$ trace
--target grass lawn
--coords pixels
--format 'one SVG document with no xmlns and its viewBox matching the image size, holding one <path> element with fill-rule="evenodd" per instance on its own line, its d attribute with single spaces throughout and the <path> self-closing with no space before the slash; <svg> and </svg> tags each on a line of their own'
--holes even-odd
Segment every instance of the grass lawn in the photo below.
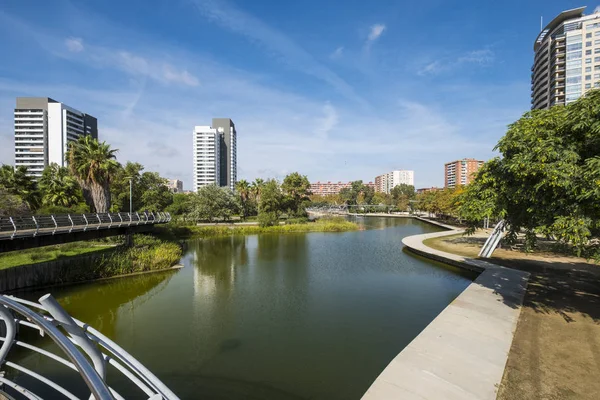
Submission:
<svg viewBox="0 0 600 400">
<path fill-rule="evenodd" d="M 51 261 L 61 258 L 75 256 L 105 250 L 115 246 L 111 244 L 88 242 L 74 242 L 65 244 L 52 246 L 41 247 L 32 249 L 8 252 L 0 254 L 0 269 L 3 269 L 20 266 Z"/>
</svg>

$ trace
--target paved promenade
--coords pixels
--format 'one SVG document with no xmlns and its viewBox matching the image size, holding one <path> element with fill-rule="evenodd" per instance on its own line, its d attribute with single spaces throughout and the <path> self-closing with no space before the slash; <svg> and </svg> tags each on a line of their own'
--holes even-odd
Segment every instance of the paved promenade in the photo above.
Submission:
<svg viewBox="0 0 600 400">
<path fill-rule="evenodd" d="M 505 268 L 489 263 L 431 249 L 423 244 L 423 239 L 456 234 L 463 231 L 454 229 L 449 231 L 412 236 L 403 239 L 403 244 L 412 251 L 423 256 L 457 266 L 482 272 L 477 279 L 470 285 L 399 354 L 389 364 L 363 396 L 367 400 L 400 399 L 430 399 L 467 400 L 496 399 L 498 386 L 501 381 L 518 320 L 529 274 L 524 272 Z"/>
</svg>

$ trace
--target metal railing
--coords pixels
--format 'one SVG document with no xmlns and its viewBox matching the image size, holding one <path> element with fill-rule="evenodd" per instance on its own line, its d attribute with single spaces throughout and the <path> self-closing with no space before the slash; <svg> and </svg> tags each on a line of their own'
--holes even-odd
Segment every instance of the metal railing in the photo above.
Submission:
<svg viewBox="0 0 600 400">
<path fill-rule="evenodd" d="M 480 251 L 479 253 L 479 257 L 486 258 L 490 258 L 500 242 L 504 232 L 506 225 L 505 220 L 500 220 L 496 225 Z"/>
<path fill-rule="evenodd" d="M 148 399 L 157 400 L 161 399 L 174 400 L 179 398 L 155 376 L 138 361 L 115 343 L 93 328 L 71 317 L 49 293 L 39 299 L 40 304 L 10 296 L 0 295 L 0 332 L 4 332 L 4 337 L 0 337 L 0 395 L 5 385 L 25 398 L 35 400 L 42 399 L 39 395 L 4 377 L 7 369 L 12 369 L 39 381 L 54 390 L 52 398 L 56 398 L 58 394 L 70 399 L 79 398 L 65 388 L 45 377 L 20 365 L 6 360 L 12 348 L 17 346 L 47 357 L 76 371 L 86 384 L 91 394 L 90 398 L 101 399 L 124 399 L 119 393 L 108 385 L 106 378 L 108 365 L 112 366 L 141 391 Z M 67 359 L 36 346 L 19 340 L 18 330 L 21 326 L 38 330 L 41 336 L 47 335 L 69 359 Z"/>
<path fill-rule="evenodd" d="M 160 224 L 170 222 L 172 216 L 167 212 L 146 212 L 140 213 L 137 212 L 133 213 L 99 213 L 54 215 L 19 217 L 0 217 L 0 240 L 39 236 L 44 235 L 51 235 L 102 229 L 107 229 L 148 224 Z"/>
</svg>

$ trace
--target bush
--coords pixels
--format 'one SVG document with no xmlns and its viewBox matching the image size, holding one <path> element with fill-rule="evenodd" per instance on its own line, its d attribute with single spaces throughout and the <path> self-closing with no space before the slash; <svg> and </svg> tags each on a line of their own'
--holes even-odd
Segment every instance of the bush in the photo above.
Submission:
<svg viewBox="0 0 600 400">
<path fill-rule="evenodd" d="M 261 227 L 265 227 L 274 226 L 278 224 L 279 220 L 278 215 L 274 212 L 260 212 L 258 216 L 258 220 L 260 228 Z"/>
<path fill-rule="evenodd" d="M 290 218 L 285 221 L 286 225 L 295 224 L 304 224 L 310 222 L 308 218 L 306 217 L 296 217 L 294 218 Z"/>
</svg>

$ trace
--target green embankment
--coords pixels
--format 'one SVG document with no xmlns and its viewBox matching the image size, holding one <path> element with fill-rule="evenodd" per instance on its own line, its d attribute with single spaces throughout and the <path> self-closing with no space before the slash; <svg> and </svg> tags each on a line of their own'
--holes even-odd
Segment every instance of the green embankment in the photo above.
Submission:
<svg viewBox="0 0 600 400">
<path fill-rule="evenodd" d="M 114 244 L 91 242 L 82 241 L 59 245 L 42 247 L 32 249 L 15 251 L 0 254 L 0 269 L 45 262 L 52 261 L 63 258 L 104 251 L 115 247 Z"/>
<path fill-rule="evenodd" d="M 50 246 L 27 250 L 17 251 L 0 254 L 0 269 L 9 268 L 46 262 L 73 257 L 74 265 L 77 261 L 76 256 L 89 255 L 96 255 L 92 262 L 86 262 L 85 268 L 73 265 L 77 270 L 77 280 L 96 279 L 125 274 L 170 268 L 177 263 L 182 255 L 182 247 L 176 242 L 164 241 L 149 235 L 134 235 L 134 245 L 130 247 L 125 247 L 118 241 L 112 244 L 103 242 L 77 242 L 54 246 Z"/>
<path fill-rule="evenodd" d="M 358 225 L 345 219 L 341 218 L 334 218 L 320 219 L 313 222 L 295 223 L 268 227 L 237 225 L 207 226 L 200 226 L 172 225 L 160 226 L 156 228 L 158 234 L 162 237 L 172 239 L 186 239 L 200 237 L 207 237 L 269 233 L 280 233 L 327 232 L 337 232 L 354 231 L 359 229 Z"/>
</svg>

